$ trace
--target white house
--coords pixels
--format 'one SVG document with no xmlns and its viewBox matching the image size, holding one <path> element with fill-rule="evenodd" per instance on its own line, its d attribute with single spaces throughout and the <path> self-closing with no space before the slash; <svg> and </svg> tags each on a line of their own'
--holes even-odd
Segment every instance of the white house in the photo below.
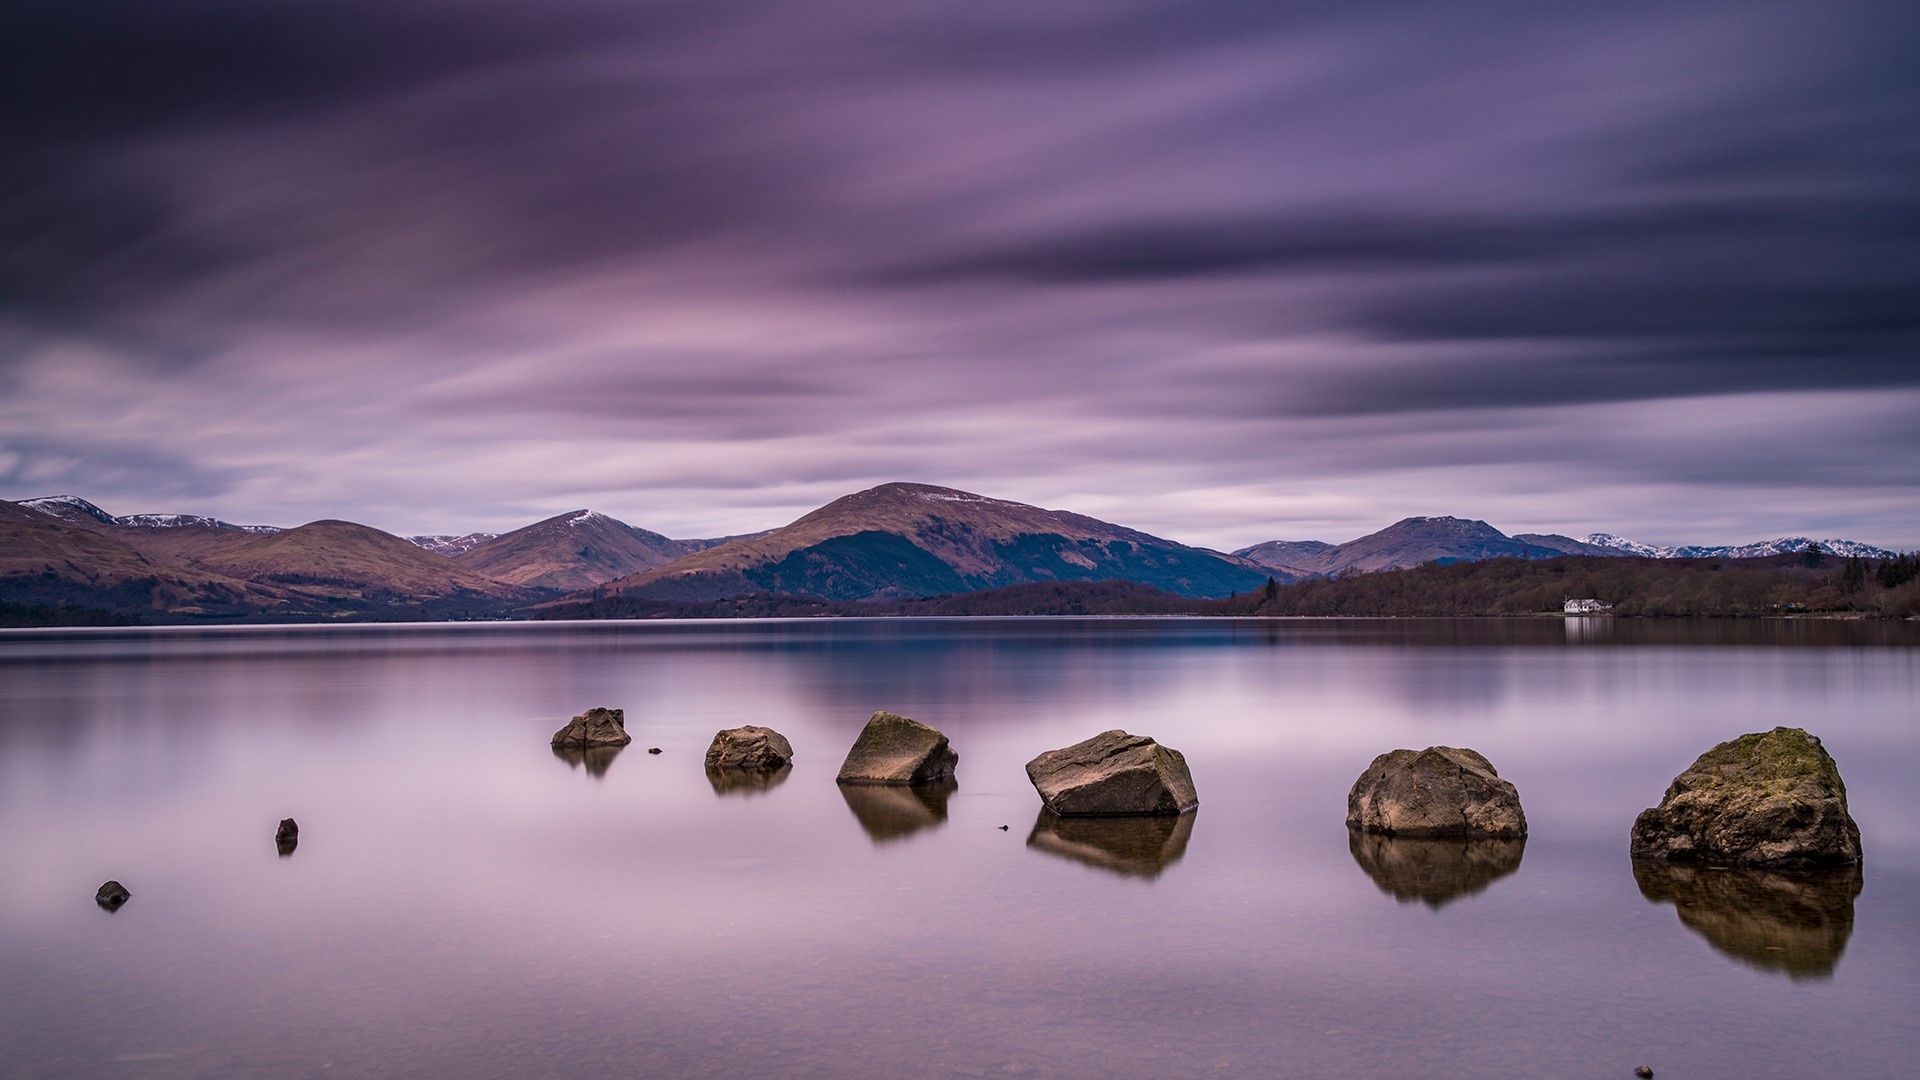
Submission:
<svg viewBox="0 0 1920 1080">
<path fill-rule="evenodd" d="M 1603 613 L 1611 611 L 1612 605 L 1593 598 L 1575 599 L 1569 598 L 1564 600 L 1563 609 L 1564 614 L 1584 614 Z"/>
</svg>

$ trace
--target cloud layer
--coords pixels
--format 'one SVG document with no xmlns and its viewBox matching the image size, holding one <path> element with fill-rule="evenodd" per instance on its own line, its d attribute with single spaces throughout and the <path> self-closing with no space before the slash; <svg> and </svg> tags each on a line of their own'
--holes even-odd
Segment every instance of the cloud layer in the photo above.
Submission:
<svg viewBox="0 0 1920 1080">
<path fill-rule="evenodd" d="M 1831 532 L 1903 548 L 1920 544 L 1920 87 L 1912 75 L 1920 12 L 1902 3 L 1304 4 L 1225 2 L 911 5 L 888 11 L 850 3 L 170 3 L 22 0 L 0 16 L 0 497 L 76 491 L 120 512 L 174 510 L 281 523 L 343 515 L 402 532 L 501 529 L 584 504 L 677 536 L 762 529 L 874 481 L 915 479 L 1091 513 L 1195 543 L 1230 547 L 1278 537 L 1343 540 L 1407 514 L 1464 514 L 1515 530 L 1612 531 L 1668 543 Z"/>
</svg>

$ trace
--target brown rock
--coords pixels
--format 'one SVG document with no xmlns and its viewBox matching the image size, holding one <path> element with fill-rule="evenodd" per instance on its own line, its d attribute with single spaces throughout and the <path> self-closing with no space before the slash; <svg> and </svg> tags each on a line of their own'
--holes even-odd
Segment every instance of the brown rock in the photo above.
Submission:
<svg viewBox="0 0 1920 1080">
<path fill-rule="evenodd" d="M 919 784 L 954 774 L 957 764 L 957 753 L 950 747 L 947 737 L 938 730 L 906 717 L 879 710 L 874 713 L 847 755 L 837 777 L 839 783 Z"/>
<path fill-rule="evenodd" d="M 1444 836 L 1516 838 L 1525 836 L 1528 828 L 1515 786 L 1498 776 L 1490 762 L 1474 750 L 1437 746 L 1417 752 L 1400 748 L 1377 757 L 1355 783 L 1349 794 L 1347 827 L 1392 836 L 1434 837 Z"/>
<path fill-rule="evenodd" d="M 1777 727 L 1769 732 L 1748 734 L 1713 747 L 1675 778 L 1658 806 L 1641 812 L 1631 831 L 1631 854 L 1636 858 L 1698 860 L 1735 865 L 1786 868 L 1852 864 L 1862 860 L 1860 833 L 1848 810 L 1845 790 L 1838 768 L 1818 739 L 1799 728 Z"/>
<path fill-rule="evenodd" d="M 97 890 L 96 901 L 98 905 L 110 911 L 116 910 L 130 898 L 130 892 L 120 883 L 116 880 L 108 880 Z"/>
<path fill-rule="evenodd" d="M 624 727 L 624 714 L 622 709 L 593 708 L 573 718 L 566 726 L 555 733 L 552 739 L 552 746 L 592 747 L 597 746 L 624 746 L 633 740 Z"/>
<path fill-rule="evenodd" d="M 1089 816 L 1183 814 L 1197 807 L 1197 795 L 1183 755 L 1144 736 L 1136 736 L 1116 728 L 1077 744 L 1038 755 L 1027 764 L 1026 771 L 1048 810 L 1062 816 Z"/>
<path fill-rule="evenodd" d="M 793 756 L 792 746 L 785 737 L 771 728 L 749 725 L 717 732 L 706 754 L 705 763 L 708 768 L 773 769 L 789 764 Z"/>
</svg>

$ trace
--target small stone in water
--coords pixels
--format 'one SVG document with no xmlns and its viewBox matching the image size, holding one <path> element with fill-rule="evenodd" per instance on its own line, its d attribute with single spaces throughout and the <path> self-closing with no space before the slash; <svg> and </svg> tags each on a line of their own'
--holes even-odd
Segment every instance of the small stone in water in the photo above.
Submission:
<svg viewBox="0 0 1920 1080">
<path fill-rule="evenodd" d="M 109 910 L 115 910 L 130 898 L 130 892 L 120 883 L 116 880 L 109 880 L 100 887 L 96 895 L 96 902 L 101 906 Z"/>
<path fill-rule="evenodd" d="M 1644 1080 L 1653 1077 L 1654 1073 L 1650 1066 L 1644 1065 L 1640 1065 L 1634 1069 L 1634 1074 Z"/>
<path fill-rule="evenodd" d="M 662 754 L 663 752 L 662 748 L 656 747 L 650 747 L 647 752 L 650 754 L 655 755 Z"/>
</svg>

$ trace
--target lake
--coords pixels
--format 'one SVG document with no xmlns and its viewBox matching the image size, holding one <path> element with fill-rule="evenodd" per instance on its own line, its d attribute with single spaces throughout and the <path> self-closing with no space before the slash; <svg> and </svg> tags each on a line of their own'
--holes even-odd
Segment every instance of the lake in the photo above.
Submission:
<svg viewBox="0 0 1920 1080">
<path fill-rule="evenodd" d="M 975 619 L 231 628 L 0 632 L 0 1071 L 11 1077 L 654 1076 L 1628 1076 L 1641 1063 L 1665 1077 L 1906 1077 L 1920 1074 L 1920 629 L 1909 623 L 1657 622 L 1594 620 Z M 1802 876 L 1633 865 L 1627 830 L 1680 770 L 1715 742 L 1778 724 L 1819 734 L 1843 771 L 1867 856 L 1860 872 Z M 1346 790 L 1377 753 L 1435 743 L 1477 748 L 1518 786 L 1532 830 L 1524 845 L 1369 840 L 1344 829 Z M 1064 824 L 1041 817 L 1024 762 L 1112 727 L 1150 735 L 1186 754 L 1201 806 L 1184 819 Z M 833 775 L 875 709 L 909 714 L 946 732 L 961 756 L 954 790 L 840 789 Z M 796 747 L 791 771 L 752 782 L 710 782 L 701 758 L 715 730 L 745 724 L 777 727 Z M 569 716 L 596 705 L 624 708 L 634 744 L 614 754 L 558 755 L 547 741 Z M 112 877 L 133 893 L 117 912 L 95 906 L 93 890 Z M 291 855 L 276 852 L 274 826 L 291 815 L 302 831 Z"/>
</svg>

